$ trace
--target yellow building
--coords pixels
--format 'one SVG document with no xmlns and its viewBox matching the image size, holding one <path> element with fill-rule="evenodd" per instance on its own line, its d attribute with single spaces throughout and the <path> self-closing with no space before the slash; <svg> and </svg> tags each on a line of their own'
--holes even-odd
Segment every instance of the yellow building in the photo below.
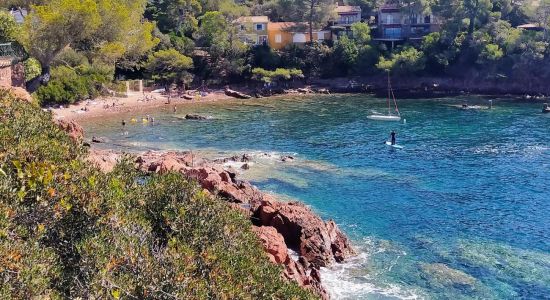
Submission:
<svg viewBox="0 0 550 300">
<path fill-rule="evenodd" d="M 239 39 L 243 42 L 250 45 L 260 45 L 266 43 L 268 38 L 267 33 L 267 29 L 269 21 L 268 16 L 245 16 L 237 19 L 234 23 L 237 27 Z"/>
<path fill-rule="evenodd" d="M 282 49 L 292 44 L 299 45 L 303 45 L 308 42 L 311 41 L 307 24 L 291 22 L 269 22 L 267 26 L 268 44 L 270 47 L 277 50 Z M 331 32 L 326 30 L 313 29 L 313 40 L 322 42 L 322 41 L 331 39 Z"/>
</svg>

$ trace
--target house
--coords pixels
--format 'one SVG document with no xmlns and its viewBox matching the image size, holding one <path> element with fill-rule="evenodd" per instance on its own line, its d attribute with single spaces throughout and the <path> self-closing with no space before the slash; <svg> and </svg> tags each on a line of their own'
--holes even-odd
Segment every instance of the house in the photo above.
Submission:
<svg viewBox="0 0 550 300">
<path fill-rule="evenodd" d="M 260 45 L 266 43 L 268 39 L 267 30 L 269 20 L 267 16 L 245 16 L 241 17 L 234 21 L 234 24 L 236 24 L 238 32 L 237 34 L 239 39 L 243 42 L 250 45 Z"/>
<path fill-rule="evenodd" d="M 349 27 L 353 24 L 361 21 L 361 15 L 362 11 L 359 6 L 340 5 L 335 8 L 335 12 L 337 16 L 333 23 L 335 25 L 340 26 Z"/>
<path fill-rule="evenodd" d="M 308 27 L 306 23 L 284 22 L 270 22 L 268 25 L 268 45 L 275 50 L 282 49 L 292 44 L 299 45 L 303 45 L 311 40 Z M 331 33 L 329 30 L 315 29 L 312 31 L 313 37 L 313 41 L 319 41 L 321 42 L 325 40 L 331 39 Z"/>
<path fill-rule="evenodd" d="M 402 5 L 397 1 L 386 1 L 380 8 L 378 14 L 377 31 L 375 40 L 386 41 L 396 41 L 421 39 L 427 34 L 441 30 L 441 24 L 433 14 L 423 14 L 421 9 L 414 4 L 406 5 Z"/>
</svg>

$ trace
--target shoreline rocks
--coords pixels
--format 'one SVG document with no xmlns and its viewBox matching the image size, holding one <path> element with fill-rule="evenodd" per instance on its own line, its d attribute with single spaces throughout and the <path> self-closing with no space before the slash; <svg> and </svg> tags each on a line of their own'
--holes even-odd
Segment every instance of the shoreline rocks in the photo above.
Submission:
<svg viewBox="0 0 550 300">
<path fill-rule="evenodd" d="M 69 121 L 61 120 L 57 120 L 56 122 L 59 128 L 67 133 L 71 139 L 77 143 L 83 141 L 84 137 L 84 131 L 82 127 L 76 122 L 73 120 Z"/>
<path fill-rule="evenodd" d="M 323 299 L 329 299 L 328 293 L 322 285 L 319 268 L 342 262 L 356 254 L 349 240 L 332 220 L 325 222 L 304 204 L 297 202 L 279 202 L 272 196 L 264 193 L 248 182 L 237 179 L 236 173 L 223 168 L 222 164 L 228 162 L 249 162 L 253 159 L 248 154 L 210 161 L 197 156 L 190 152 L 177 152 L 173 151 L 163 152 L 148 151 L 137 156 L 135 166 L 147 172 L 158 173 L 165 173 L 171 171 L 179 172 L 196 181 L 210 194 L 226 200 L 231 208 L 237 209 L 250 218 L 254 231 L 258 236 L 263 245 L 268 257 L 273 263 L 282 265 L 284 269 L 282 276 L 288 280 L 293 280 L 301 286 L 314 292 Z M 89 161 L 97 164 L 102 170 L 107 171 L 111 170 L 123 154 L 114 151 L 91 149 L 89 157 Z M 288 253 L 288 248 L 298 252 L 299 260 L 294 260 Z"/>
<path fill-rule="evenodd" d="M 226 87 L 225 91 L 224 91 L 227 96 L 233 97 L 239 99 L 249 99 L 253 97 L 251 96 L 237 91 L 227 88 Z"/>
<path fill-rule="evenodd" d="M 210 116 L 204 116 L 196 114 L 186 114 L 184 118 L 188 120 L 209 120 L 213 118 Z"/>
</svg>

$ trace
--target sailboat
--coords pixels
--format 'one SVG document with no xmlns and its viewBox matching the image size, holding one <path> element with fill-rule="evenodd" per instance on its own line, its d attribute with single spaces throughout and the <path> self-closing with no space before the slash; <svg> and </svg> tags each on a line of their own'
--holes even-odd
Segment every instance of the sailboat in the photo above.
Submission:
<svg viewBox="0 0 550 300">
<path fill-rule="evenodd" d="M 375 114 L 367 116 L 368 119 L 384 121 L 399 121 L 401 120 L 401 116 L 397 105 L 395 96 L 393 90 L 391 86 L 390 75 L 389 70 L 388 73 L 388 95 L 387 99 L 388 109 L 388 113 L 387 115 Z M 394 103 L 396 115 L 392 114 L 391 107 L 391 100 L 393 100 L 393 105 Z"/>
</svg>

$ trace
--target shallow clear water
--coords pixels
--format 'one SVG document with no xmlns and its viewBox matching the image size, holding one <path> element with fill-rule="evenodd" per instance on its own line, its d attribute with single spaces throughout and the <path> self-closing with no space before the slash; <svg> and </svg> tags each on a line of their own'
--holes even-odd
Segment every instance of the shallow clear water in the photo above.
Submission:
<svg viewBox="0 0 550 300">
<path fill-rule="evenodd" d="M 463 299 L 550 299 L 550 116 L 539 113 L 543 104 L 494 99 L 493 110 L 462 110 L 452 106 L 466 99 L 472 104 L 486 105 L 488 100 L 474 97 L 421 100 L 399 100 L 399 106 L 407 124 L 390 123 L 367 120 L 366 116 L 376 111 L 384 112 L 385 100 L 362 96 L 319 96 L 308 98 L 289 97 L 182 106 L 175 115 L 169 109 L 148 112 L 155 118 L 155 126 L 132 122 L 126 126 L 127 134 L 122 133 L 120 118 L 95 120 L 83 123 L 88 135 L 105 136 L 110 142 L 102 146 L 135 150 L 154 149 L 207 149 L 209 154 L 216 156 L 247 152 L 257 153 L 258 161 L 243 177 L 252 179 L 257 186 L 277 194 L 305 202 L 325 218 L 333 218 L 353 240 L 361 254 L 349 262 L 323 271 L 323 279 L 334 299 L 392 299 L 396 298 Z M 296 161 L 285 163 L 259 155 L 264 152 L 296 155 Z M 383 144 L 391 130 L 397 130 L 397 140 L 405 149 L 393 149 Z M 207 121 L 188 121 L 181 118 L 187 113 L 211 115 L 215 119 Z M 134 116 L 125 115 L 127 121 Z"/>
</svg>

